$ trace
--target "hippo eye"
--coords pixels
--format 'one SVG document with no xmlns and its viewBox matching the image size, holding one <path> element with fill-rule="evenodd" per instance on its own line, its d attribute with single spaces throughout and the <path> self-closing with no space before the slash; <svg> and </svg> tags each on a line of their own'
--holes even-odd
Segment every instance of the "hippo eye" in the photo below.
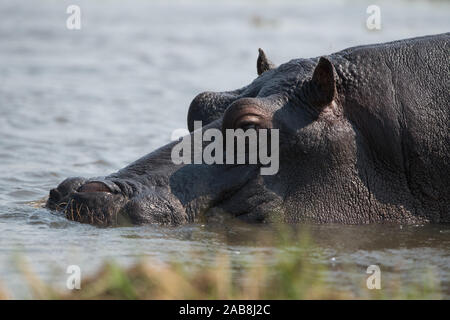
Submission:
<svg viewBox="0 0 450 320">
<path fill-rule="evenodd" d="M 261 119 L 258 115 L 248 114 L 250 115 L 245 115 L 237 119 L 234 123 L 233 128 L 236 129 L 242 129 L 245 131 L 249 129 L 254 129 L 256 130 L 261 128 Z"/>
<path fill-rule="evenodd" d="M 239 103 L 232 104 L 226 111 L 223 118 L 222 128 L 223 130 L 230 129 L 241 129 L 245 131 L 249 129 L 254 129 L 256 130 L 266 128 L 268 129 L 272 127 L 271 114 L 266 111 L 261 107 L 256 104 L 244 104 L 237 102 Z"/>
<path fill-rule="evenodd" d="M 258 130 L 259 128 L 260 127 L 256 124 L 252 123 L 249 123 L 242 125 L 239 127 L 245 131 L 251 129 Z"/>
</svg>

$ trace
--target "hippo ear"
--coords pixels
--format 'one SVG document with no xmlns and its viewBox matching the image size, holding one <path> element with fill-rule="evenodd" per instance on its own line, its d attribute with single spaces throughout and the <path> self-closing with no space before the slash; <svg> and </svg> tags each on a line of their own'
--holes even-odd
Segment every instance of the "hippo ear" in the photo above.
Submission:
<svg viewBox="0 0 450 320">
<path fill-rule="evenodd" d="M 258 76 L 267 71 L 275 68 L 275 65 L 269 60 L 267 58 L 264 52 L 260 47 L 259 50 L 258 48 L 259 54 L 257 60 L 257 70 Z"/>
<path fill-rule="evenodd" d="M 322 110 L 325 106 L 330 105 L 335 98 L 337 94 L 336 87 L 336 72 L 332 63 L 325 57 L 321 57 L 313 73 L 311 84 L 311 100 L 312 105 L 320 110 Z"/>
</svg>

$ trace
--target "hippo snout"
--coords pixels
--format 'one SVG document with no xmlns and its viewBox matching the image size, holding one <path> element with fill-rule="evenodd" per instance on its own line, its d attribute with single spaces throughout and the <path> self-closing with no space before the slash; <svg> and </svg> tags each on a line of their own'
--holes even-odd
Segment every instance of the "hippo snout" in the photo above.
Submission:
<svg viewBox="0 0 450 320">
<path fill-rule="evenodd" d="M 71 177 L 73 178 L 68 178 L 63 181 L 55 188 L 50 190 L 49 197 L 45 206 L 50 209 L 59 211 L 63 209 L 67 205 L 69 198 L 70 194 L 75 191 L 79 188 L 85 183 L 86 179 L 81 177 Z"/>
<path fill-rule="evenodd" d="M 74 177 L 66 179 L 55 188 L 50 191 L 46 206 L 51 209 L 63 212 L 69 220 L 92 224 L 100 226 L 106 226 L 119 224 L 120 219 L 119 214 L 126 201 L 120 189 L 114 182 L 104 179 L 87 179 L 80 177 Z"/>
<path fill-rule="evenodd" d="M 113 178 L 100 177 L 88 179 L 75 177 L 64 180 L 57 188 L 51 190 L 47 204 L 48 208 L 62 211 L 69 220 L 90 224 L 102 227 L 149 223 L 176 224 L 184 223 L 189 218 L 179 200 L 168 192 L 166 187 L 157 188 L 153 186 L 147 188 L 135 182 Z"/>
<path fill-rule="evenodd" d="M 80 187 L 78 191 L 71 193 L 67 204 L 63 211 L 66 217 L 70 220 L 101 226 L 107 226 L 123 224 L 121 210 L 125 202 L 125 198 L 120 194 L 115 194 L 104 184 L 97 182 L 91 182 Z"/>
</svg>

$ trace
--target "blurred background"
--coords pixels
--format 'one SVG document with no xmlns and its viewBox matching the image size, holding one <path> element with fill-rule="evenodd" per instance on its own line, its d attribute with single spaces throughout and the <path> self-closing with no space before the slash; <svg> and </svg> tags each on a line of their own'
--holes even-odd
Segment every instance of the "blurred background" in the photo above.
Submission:
<svg viewBox="0 0 450 320">
<path fill-rule="evenodd" d="M 40 276 L 49 278 L 49 264 L 64 266 L 75 263 L 91 267 L 104 258 L 128 259 L 131 251 L 151 255 L 157 258 L 174 257 L 181 260 L 180 252 L 191 247 L 204 248 L 206 238 L 210 252 L 221 250 L 252 252 L 244 245 L 239 249 L 191 226 L 177 231 L 156 231 L 150 227 L 103 230 L 70 222 L 39 207 L 50 189 L 69 176 L 99 176 L 113 172 L 169 141 L 172 130 L 186 127 L 186 117 L 189 104 L 195 95 L 206 90 L 224 91 L 247 85 L 256 77 L 257 48 L 262 47 L 272 61 L 279 64 L 295 58 L 325 55 L 352 46 L 450 31 L 450 1 L 287 1 L 248 0 L 244 1 L 188 1 L 100 0 L 96 1 L 2 0 L 0 4 L 0 272 L 2 280 L 7 279 L 14 291 L 19 287 L 15 268 L 10 262 L 10 256 L 19 253 L 29 258 Z M 448 251 L 433 246 L 428 251 L 419 253 L 434 260 L 448 281 Z M 368 5 L 377 4 L 381 10 L 381 30 L 369 30 L 366 25 Z M 78 5 L 81 9 L 81 30 L 69 30 L 66 26 L 68 5 Z M 192 238 L 192 227 L 200 236 Z M 355 252 L 349 249 L 350 260 Z"/>
</svg>

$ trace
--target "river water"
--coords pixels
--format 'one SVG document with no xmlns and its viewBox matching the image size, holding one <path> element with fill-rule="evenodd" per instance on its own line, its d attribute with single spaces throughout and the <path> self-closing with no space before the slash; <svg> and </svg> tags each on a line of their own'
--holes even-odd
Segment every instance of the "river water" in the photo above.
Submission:
<svg viewBox="0 0 450 320">
<path fill-rule="evenodd" d="M 0 8 L 0 280 L 15 297 L 28 298 L 30 294 L 17 267 L 17 257 L 24 258 L 38 276 L 64 289 L 67 265 L 80 265 L 83 274 L 93 272 L 106 258 L 128 264 L 143 256 L 159 261 L 189 261 L 191 252 L 206 253 L 195 263 L 206 264 L 216 253 L 226 253 L 243 262 L 250 261 L 257 253 L 281 250 L 255 238 L 273 233 L 271 226 L 234 224 L 208 225 L 195 224 L 178 227 L 145 226 L 104 229 L 72 222 L 41 207 L 49 189 L 68 176 L 97 176 L 109 174 L 169 141 L 172 130 L 186 127 L 187 106 L 197 93 L 209 90 L 225 91 L 246 85 L 255 78 L 257 50 L 261 46 L 276 64 L 293 58 L 317 56 L 357 45 L 450 31 L 450 3 L 443 1 L 415 1 L 377 2 L 381 9 L 382 30 L 370 31 L 366 28 L 366 8 L 372 2 L 358 1 L 165 1 L 33 1 L 1 0 Z M 378 264 L 383 272 L 383 287 L 389 287 L 389 278 L 399 276 L 406 285 L 421 281 L 420 275 L 431 270 L 440 284 L 444 298 L 450 298 L 450 226 L 353 226 L 325 225 L 310 227 L 310 234 L 321 253 L 314 262 L 325 265 L 330 271 L 329 286 L 357 288 L 365 281 L 367 265 Z M 81 7 L 81 30 L 68 30 L 66 9 L 72 3 Z M 342 267 L 349 264 L 357 266 L 350 271 Z"/>
</svg>

